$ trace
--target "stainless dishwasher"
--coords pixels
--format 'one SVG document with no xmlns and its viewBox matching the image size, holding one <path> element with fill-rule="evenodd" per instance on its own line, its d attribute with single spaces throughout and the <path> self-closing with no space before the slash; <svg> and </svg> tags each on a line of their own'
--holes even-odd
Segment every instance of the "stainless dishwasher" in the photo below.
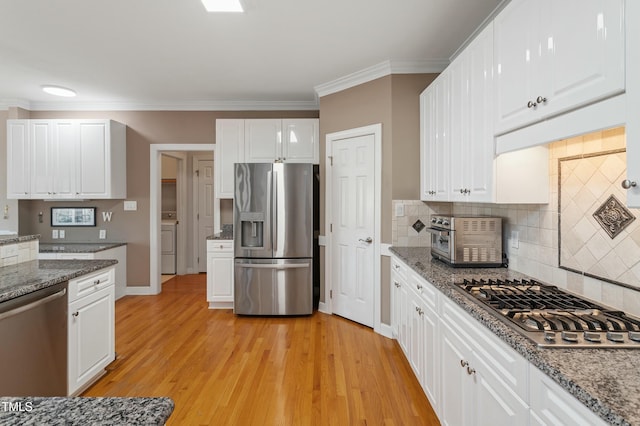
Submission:
<svg viewBox="0 0 640 426">
<path fill-rule="evenodd" d="M 0 396 L 67 396 L 67 281 L 59 284 L 0 303 Z"/>
</svg>

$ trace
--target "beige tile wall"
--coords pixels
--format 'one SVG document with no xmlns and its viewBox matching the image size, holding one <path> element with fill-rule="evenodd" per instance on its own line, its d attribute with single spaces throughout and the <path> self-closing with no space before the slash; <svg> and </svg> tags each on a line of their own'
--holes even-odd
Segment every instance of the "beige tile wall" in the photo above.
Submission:
<svg viewBox="0 0 640 426">
<path fill-rule="evenodd" d="M 393 217 L 393 244 L 400 246 L 429 246 L 423 232 L 417 234 L 408 226 L 418 218 L 428 218 L 431 211 L 446 212 L 448 207 L 453 214 L 490 215 L 504 218 L 504 245 L 511 268 L 541 280 L 635 315 L 640 317 L 640 292 L 559 268 L 558 245 L 558 159 L 566 157 L 617 149 L 625 148 L 625 137 L 623 129 L 614 129 L 556 142 L 550 145 L 550 203 L 543 205 L 506 205 L 475 203 L 433 203 L 427 204 L 420 201 L 394 200 L 394 214 L 396 202 L 405 204 L 406 217 Z M 518 236 L 517 244 L 511 238 L 512 232 L 516 232 Z M 640 288 L 640 283 L 635 284 Z"/>
</svg>

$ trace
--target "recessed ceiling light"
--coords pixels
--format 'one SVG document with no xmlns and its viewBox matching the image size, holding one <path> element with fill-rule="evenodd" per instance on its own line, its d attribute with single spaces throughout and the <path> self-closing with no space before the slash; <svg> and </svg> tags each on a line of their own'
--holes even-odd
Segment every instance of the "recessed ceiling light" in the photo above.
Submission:
<svg viewBox="0 0 640 426">
<path fill-rule="evenodd" d="M 64 87 L 47 85 L 48 86 L 42 86 L 42 90 L 46 93 L 53 95 L 67 97 L 75 97 L 77 93 L 73 90 Z"/>
<path fill-rule="evenodd" d="M 202 2 L 208 12 L 244 12 L 242 5 L 239 0 L 202 0 Z"/>
</svg>

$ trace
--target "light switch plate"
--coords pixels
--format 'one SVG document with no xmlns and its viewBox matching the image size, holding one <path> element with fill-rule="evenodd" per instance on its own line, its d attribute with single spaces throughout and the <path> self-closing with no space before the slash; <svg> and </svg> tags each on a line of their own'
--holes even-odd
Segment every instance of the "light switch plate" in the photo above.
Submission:
<svg viewBox="0 0 640 426">
<path fill-rule="evenodd" d="M 53 230 L 52 231 L 52 239 L 58 239 L 59 237 L 59 231 L 55 229 Z"/>
<path fill-rule="evenodd" d="M 519 232 L 517 231 L 512 231 L 510 241 L 511 239 L 511 247 L 514 248 L 519 248 Z"/>
<path fill-rule="evenodd" d="M 124 210 L 127 211 L 137 211 L 137 201 L 124 201 Z"/>
<path fill-rule="evenodd" d="M 65 234 L 66 234 L 65 230 L 59 230 L 59 238 L 63 239 L 65 238 Z"/>
<path fill-rule="evenodd" d="M 99 231 L 99 239 L 106 239 L 106 230 L 102 230 L 104 229 L 100 230 Z"/>
</svg>

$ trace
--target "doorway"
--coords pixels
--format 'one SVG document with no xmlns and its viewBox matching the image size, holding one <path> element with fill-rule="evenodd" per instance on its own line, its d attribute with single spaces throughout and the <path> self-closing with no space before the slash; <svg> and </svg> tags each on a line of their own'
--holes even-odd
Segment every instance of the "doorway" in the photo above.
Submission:
<svg viewBox="0 0 640 426">
<path fill-rule="evenodd" d="M 151 144 L 150 149 L 150 206 L 149 210 L 150 236 L 150 294 L 158 294 L 162 291 L 161 268 L 161 246 L 160 242 L 161 228 L 161 154 L 181 157 L 182 168 L 178 167 L 178 176 L 183 173 L 184 179 L 177 178 L 177 214 L 179 222 L 176 234 L 176 251 L 178 255 L 177 259 L 176 272 L 180 274 L 197 272 L 192 265 L 188 265 L 181 253 L 193 252 L 192 244 L 187 245 L 187 241 L 195 238 L 192 224 L 187 228 L 186 222 L 180 222 L 180 217 L 187 217 L 188 189 L 187 162 L 188 155 L 197 152 L 215 153 L 215 144 Z M 212 214 L 215 216 L 219 208 L 214 198 Z M 204 238 L 202 235 L 197 238 Z"/>
<path fill-rule="evenodd" d="M 380 296 L 381 200 L 381 124 L 369 126 L 328 134 L 326 138 L 326 227 L 327 239 L 325 267 L 326 271 L 325 300 L 330 312 L 379 330 L 380 326 Z"/>
</svg>

